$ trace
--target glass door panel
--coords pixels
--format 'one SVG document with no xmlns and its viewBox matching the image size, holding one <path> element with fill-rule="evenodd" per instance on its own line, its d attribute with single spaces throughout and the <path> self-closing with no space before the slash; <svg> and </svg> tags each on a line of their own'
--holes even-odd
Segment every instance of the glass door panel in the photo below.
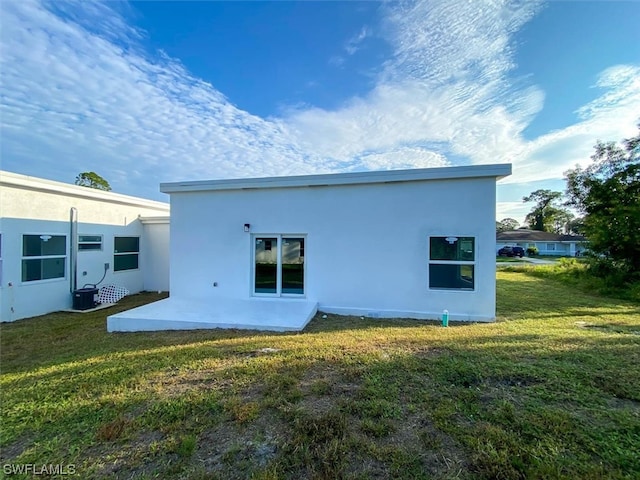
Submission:
<svg viewBox="0 0 640 480">
<path fill-rule="evenodd" d="M 304 238 L 282 237 L 282 244 L 281 264 L 282 268 L 281 281 L 281 294 L 304 294 Z"/>
<path fill-rule="evenodd" d="M 254 288 L 255 293 L 277 294 L 278 260 L 278 239 L 274 237 L 257 237 L 255 240 L 255 277 Z"/>
</svg>

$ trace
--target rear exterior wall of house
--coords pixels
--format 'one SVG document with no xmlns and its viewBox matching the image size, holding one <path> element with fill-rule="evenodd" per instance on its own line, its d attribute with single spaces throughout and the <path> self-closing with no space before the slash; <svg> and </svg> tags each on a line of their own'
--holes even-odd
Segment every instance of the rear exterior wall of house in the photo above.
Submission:
<svg viewBox="0 0 640 480">
<path fill-rule="evenodd" d="M 273 262 L 281 265 L 287 252 L 278 250 L 280 243 L 294 245 L 304 266 L 304 275 L 297 280 L 303 283 L 301 298 L 317 301 L 321 311 L 382 317 L 438 318 L 446 308 L 452 319 L 490 321 L 495 318 L 495 177 L 282 188 L 265 188 L 171 193 L 171 297 L 213 300 L 218 297 L 247 298 L 258 295 L 256 272 L 262 250 L 273 248 Z M 283 286 L 274 289 L 274 301 L 287 293 Z M 304 252 L 300 255 L 301 238 Z M 250 224 L 248 233 L 243 227 Z"/>
</svg>

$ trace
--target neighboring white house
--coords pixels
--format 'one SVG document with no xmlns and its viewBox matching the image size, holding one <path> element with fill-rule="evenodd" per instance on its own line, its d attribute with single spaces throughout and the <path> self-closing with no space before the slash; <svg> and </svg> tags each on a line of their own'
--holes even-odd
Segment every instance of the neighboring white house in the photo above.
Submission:
<svg viewBox="0 0 640 480">
<path fill-rule="evenodd" d="M 579 256 L 586 248 L 586 237 L 577 235 L 564 235 L 548 232 L 524 229 L 518 229 L 516 230 L 501 232 L 496 234 L 496 253 L 501 248 L 505 246 L 516 246 L 523 247 L 526 251 L 528 247 L 537 247 L 539 255 Z"/>
<path fill-rule="evenodd" d="M 124 331 L 223 327 L 302 330 L 317 309 L 325 312 L 381 317 L 439 318 L 446 308 L 453 320 L 492 321 L 495 317 L 495 234 L 496 180 L 511 174 L 511 164 L 266 178 L 182 182 L 162 184 L 160 190 L 171 195 L 171 298 L 109 317 L 107 329 Z"/>
<path fill-rule="evenodd" d="M 134 293 L 144 290 L 169 290 L 169 204 L 7 172 L 0 170 L 0 321 L 10 321 L 70 308 L 72 304 L 72 292 L 86 284 L 96 284 L 103 278 L 101 285 L 111 284 L 123 287 Z"/>
</svg>

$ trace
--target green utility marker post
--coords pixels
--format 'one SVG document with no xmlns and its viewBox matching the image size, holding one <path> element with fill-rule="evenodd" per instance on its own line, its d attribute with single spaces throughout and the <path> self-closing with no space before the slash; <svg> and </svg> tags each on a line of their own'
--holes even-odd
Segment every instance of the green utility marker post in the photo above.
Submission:
<svg viewBox="0 0 640 480">
<path fill-rule="evenodd" d="M 442 317 L 442 325 L 443 327 L 447 327 L 449 322 L 449 311 L 445 309 L 443 312 Z"/>
</svg>

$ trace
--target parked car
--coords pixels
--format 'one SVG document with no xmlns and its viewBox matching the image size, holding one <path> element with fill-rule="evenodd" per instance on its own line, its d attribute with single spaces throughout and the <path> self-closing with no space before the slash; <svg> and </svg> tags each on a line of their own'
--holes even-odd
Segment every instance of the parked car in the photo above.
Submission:
<svg viewBox="0 0 640 480">
<path fill-rule="evenodd" d="M 522 247 L 514 246 L 505 246 L 498 250 L 498 256 L 518 257 L 522 258 L 524 256 L 525 252 L 523 248 Z"/>
</svg>

